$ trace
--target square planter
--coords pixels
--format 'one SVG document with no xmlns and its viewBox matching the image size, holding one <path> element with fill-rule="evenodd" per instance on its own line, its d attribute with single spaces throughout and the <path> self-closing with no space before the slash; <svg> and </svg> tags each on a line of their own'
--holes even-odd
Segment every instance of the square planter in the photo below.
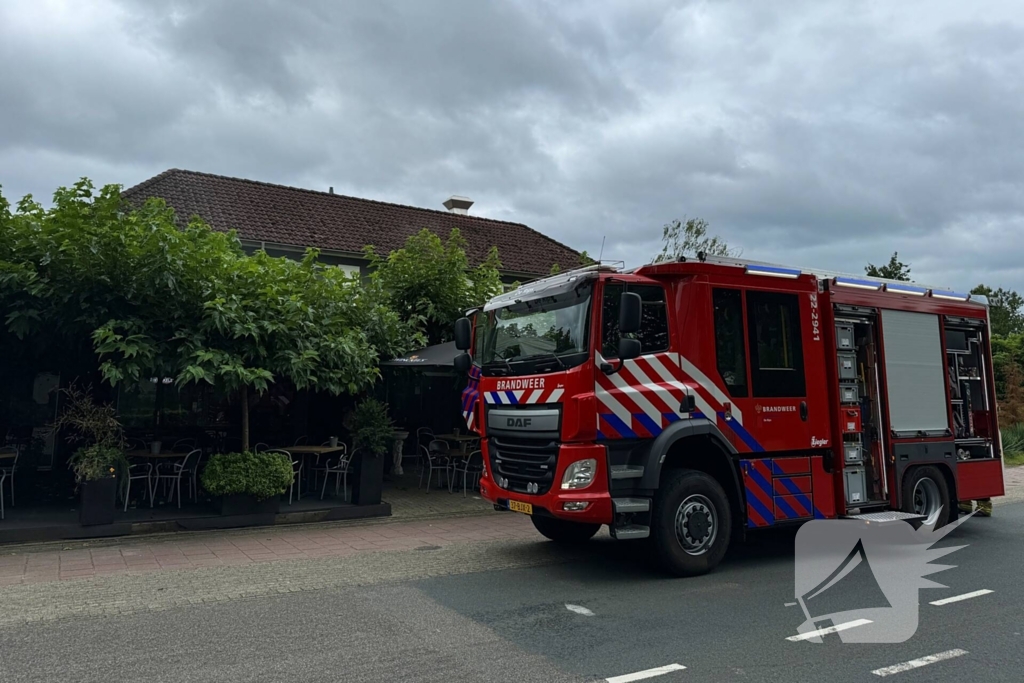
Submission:
<svg viewBox="0 0 1024 683">
<path fill-rule="evenodd" d="M 385 457 L 380 456 L 373 456 L 363 451 L 355 463 L 356 470 L 353 487 L 353 502 L 357 505 L 378 505 L 381 501 Z"/>
<path fill-rule="evenodd" d="M 81 525 L 88 526 L 110 524 L 114 522 L 116 510 L 116 496 L 118 480 L 113 477 L 82 482 L 80 486 L 79 519 Z"/>
<path fill-rule="evenodd" d="M 221 516 L 273 515 L 278 513 L 280 509 L 280 497 L 276 495 L 261 501 L 250 495 L 242 494 L 234 494 L 221 497 Z"/>
</svg>

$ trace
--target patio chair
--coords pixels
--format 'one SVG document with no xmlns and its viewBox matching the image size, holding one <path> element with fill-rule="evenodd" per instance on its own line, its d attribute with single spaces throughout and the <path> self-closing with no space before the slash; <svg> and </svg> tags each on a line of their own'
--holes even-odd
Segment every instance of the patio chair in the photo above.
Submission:
<svg viewBox="0 0 1024 683">
<path fill-rule="evenodd" d="M 0 520 L 5 518 L 4 483 L 8 478 L 10 479 L 11 501 L 11 505 L 14 506 L 14 479 L 17 468 L 17 463 L 20 453 L 18 448 L 11 446 L 0 447 L 0 455 L 7 455 L 14 454 L 13 458 L 6 457 L 0 460 Z"/>
<path fill-rule="evenodd" d="M 137 480 L 146 480 L 147 485 L 145 493 L 148 493 L 151 501 L 151 507 L 153 507 L 153 501 L 155 494 L 152 477 L 153 469 L 152 463 L 147 462 L 129 465 L 127 478 L 125 480 L 122 493 L 124 501 L 124 506 L 123 511 L 126 512 L 130 498 L 131 482 Z"/>
<path fill-rule="evenodd" d="M 449 454 L 449 448 L 447 442 L 439 440 L 431 440 L 428 446 L 421 446 L 422 458 L 422 462 L 419 482 L 418 486 L 422 484 L 422 474 L 426 471 L 428 475 L 427 480 L 426 492 L 429 493 L 430 489 L 430 484 L 434 471 L 438 470 L 438 485 L 441 485 L 440 473 L 443 469 L 450 482 L 450 472 L 451 460 Z"/>
<path fill-rule="evenodd" d="M 259 453 L 265 451 L 270 450 L 270 446 L 264 442 L 258 442 L 253 448 L 254 453 Z"/>
<path fill-rule="evenodd" d="M 144 439 L 133 437 L 129 437 L 125 439 L 126 445 L 126 449 L 130 451 L 135 450 L 144 451 L 149 450 L 148 445 Z"/>
<path fill-rule="evenodd" d="M 190 437 L 180 439 L 174 442 L 171 451 L 186 450 L 192 450 L 197 448 L 197 439 Z"/>
<path fill-rule="evenodd" d="M 293 499 L 301 499 L 302 491 L 301 487 L 302 483 L 303 463 L 302 458 L 295 459 L 288 451 L 281 449 L 267 449 L 264 453 L 274 453 L 281 454 L 288 458 L 292 465 L 293 473 L 293 478 L 289 488 L 289 504 L 293 504 Z M 298 495 L 294 496 L 296 487 L 298 488 Z"/>
<path fill-rule="evenodd" d="M 347 479 L 347 474 L 352 460 L 362 449 L 356 448 L 349 455 L 342 451 L 333 461 L 327 460 L 325 470 L 325 477 L 322 489 L 321 500 L 325 497 L 327 483 L 331 474 L 335 474 L 335 495 L 337 494 L 339 482 L 342 483 L 344 499 L 347 503 L 348 498 Z"/>
<path fill-rule="evenodd" d="M 476 450 L 460 462 L 455 462 L 452 467 L 453 473 L 457 476 L 461 471 L 463 482 L 463 494 L 465 498 L 467 494 L 467 482 L 471 476 L 474 488 L 478 485 L 479 479 L 482 474 L 483 466 L 482 451 Z M 450 493 L 452 490 L 451 481 L 449 487 Z"/>
<path fill-rule="evenodd" d="M 313 487 L 317 488 L 320 474 L 324 474 L 326 479 L 326 471 L 331 465 L 332 461 L 340 457 L 346 457 L 347 447 L 344 442 L 339 441 L 336 446 L 342 450 L 328 455 L 320 454 L 316 454 L 311 470 L 313 474 Z M 330 441 L 324 441 L 320 446 L 325 447 L 330 446 Z M 323 463 L 320 462 L 322 457 L 324 458 Z"/>
<path fill-rule="evenodd" d="M 176 491 L 178 508 L 181 508 L 181 496 L 180 486 L 182 477 L 186 478 L 186 482 L 191 482 L 192 471 L 189 466 L 191 462 L 195 462 L 201 453 L 198 448 L 189 452 L 181 461 L 168 463 L 161 463 L 157 466 L 153 481 L 154 490 L 159 487 L 160 482 L 164 480 L 165 486 L 169 485 L 171 494 L 167 500 L 171 500 Z M 154 495 L 151 499 L 151 508 L 153 505 Z"/>
<path fill-rule="evenodd" d="M 296 439 L 293 445 L 298 446 L 307 445 L 309 436 L 303 435 Z"/>
</svg>

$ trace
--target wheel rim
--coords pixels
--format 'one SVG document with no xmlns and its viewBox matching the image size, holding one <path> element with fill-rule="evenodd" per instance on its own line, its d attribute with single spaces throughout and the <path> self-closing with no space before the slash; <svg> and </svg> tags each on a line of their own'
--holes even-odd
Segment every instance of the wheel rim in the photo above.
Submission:
<svg viewBox="0 0 1024 683">
<path fill-rule="evenodd" d="M 915 484 L 913 492 L 913 502 L 914 512 L 925 517 L 925 524 L 930 525 L 937 521 L 942 509 L 942 502 L 938 486 L 931 478 L 926 477 L 921 479 Z"/>
<path fill-rule="evenodd" d="M 701 555 L 708 551 L 716 539 L 719 525 L 717 511 L 714 505 L 706 496 L 695 494 L 688 497 L 680 504 L 675 517 L 675 527 L 676 539 L 685 553 L 692 555 Z"/>
</svg>

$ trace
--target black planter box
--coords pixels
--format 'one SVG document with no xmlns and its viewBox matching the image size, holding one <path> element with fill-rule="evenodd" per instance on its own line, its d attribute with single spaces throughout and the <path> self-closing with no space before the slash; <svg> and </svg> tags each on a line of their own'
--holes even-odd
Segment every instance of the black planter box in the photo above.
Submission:
<svg viewBox="0 0 1024 683">
<path fill-rule="evenodd" d="M 372 456 L 363 451 L 358 460 L 354 463 L 356 470 L 353 487 L 353 502 L 357 505 L 378 505 L 381 501 L 383 477 L 385 457 L 377 456 Z"/>
<path fill-rule="evenodd" d="M 79 514 L 79 521 L 82 526 L 89 526 L 110 524 L 114 522 L 116 507 L 116 496 L 118 480 L 113 477 L 81 482 L 80 487 Z"/>
<path fill-rule="evenodd" d="M 280 497 L 276 495 L 261 501 L 250 495 L 242 494 L 234 494 L 221 497 L 221 515 L 226 516 L 261 515 L 274 515 L 278 513 L 280 508 Z"/>
</svg>

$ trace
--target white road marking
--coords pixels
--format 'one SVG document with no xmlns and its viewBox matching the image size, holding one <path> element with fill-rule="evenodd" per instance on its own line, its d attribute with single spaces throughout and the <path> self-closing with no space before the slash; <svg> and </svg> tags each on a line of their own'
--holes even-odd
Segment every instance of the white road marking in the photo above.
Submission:
<svg viewBox="0 0 1024 683">
<path fill-rule="evenodd" d="M 571 604 L 566 603 L 565 606 L 569 611 L 582 615 L 587 616 L 593 616 L 596 614 L 588 608 L 582 606 Z"/>
<path fill-rule="evenodd" d="M 989 589 L 983 589 L 959 595 L 930 602 L 931 605 L 940 606 L 989 594 L 995 592 Z"/>
<path fill-rule="evenodd" d="M 607 683 L 629 683 L 659 676 L 675 671 L 685 670 L 686 667 L 677 663 L 628 674 L 606 678 Z"/>
<path fill-rule="evenodd" d="M 882 668 L 872 671 L 874 675 L 881 677 L 887 676 L 921 667 L 938 662 L 955 658 L 968 654 L 967 650 L 957 649 L 950 650 L 891 666 Z"/>
<path fill-rule="evenodd" d="M 795 606 L 798 604 L 795 602 L 791 602 L 787 603 L 784 603 L 784 606 L 788 607 L 791 606 Z"/>
<path fill-rule="evenodd" d="M 794 636 L 787 637 L 786 640 L 796 642 L 810 639 L 850 629 L 855 627 L 872 623 L 872 620 L 862 619 L 858 619 L 853 621 L 839 624 L 805 633 L 801 633 Z"/>
</svg>

